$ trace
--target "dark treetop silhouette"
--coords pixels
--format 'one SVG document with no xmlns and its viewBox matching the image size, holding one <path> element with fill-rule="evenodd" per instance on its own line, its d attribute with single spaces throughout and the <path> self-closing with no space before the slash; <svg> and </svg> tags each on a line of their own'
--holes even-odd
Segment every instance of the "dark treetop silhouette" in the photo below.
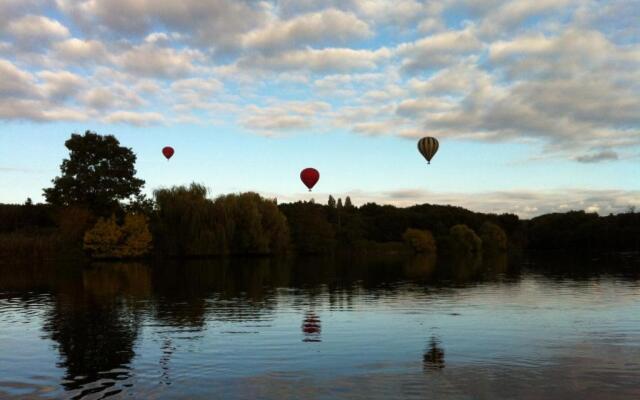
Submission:
<svg viewBox="0 0 640 400">
<path fill-rule="evenodd" d="M 53 187 L 44 190 L 44 196 L 48 203 L 60 206 L 83 205 L 100 215 L 107 215 L 114 211 L 119 201 L 129 199 L 139 194 L 144 182 L 135 176 L 136 172 L 134 165 L 137 157 L 131 149 L 121 146 L 119 142 L 115 137 L 110 135 L 103 136 L 87 130 L 84 135 L 74 134 L 64 143 L 70 153 L 68 159 L 63 160 L 61 167 L 62 175 L 53 180 Z"/>
</svg>

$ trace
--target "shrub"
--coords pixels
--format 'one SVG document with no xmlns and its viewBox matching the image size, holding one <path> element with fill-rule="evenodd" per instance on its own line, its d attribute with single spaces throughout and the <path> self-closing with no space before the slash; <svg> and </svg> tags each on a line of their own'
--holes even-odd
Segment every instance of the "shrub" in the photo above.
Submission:
<svg viewBox="0 0 640 400">
<path fill-rule="evenodd" d="M 93 257 L 100 258 L 113 258 L 136 257 L 145 255 L 150 249 L 152 240 L 146 217 L 138 214 L 126 214 L 123 226 L 118 226 L 114 215 L 107 219 L 101 217 L 92 229 L 86 232 L 84 236 L 84 249 L 90 252 Z"/>
<path fill-rule="evenodd" d="M 148 221 L 145 215 L 139 214 L 127 214 L 125 217 L 124 223 L 121 229 L 124 236 L 124 242 L 120 248 L 120 256 L 125 257 L 137 257 L 147 254 L 151 248 L 152 238 L 148 225 Z"/>
</svg>

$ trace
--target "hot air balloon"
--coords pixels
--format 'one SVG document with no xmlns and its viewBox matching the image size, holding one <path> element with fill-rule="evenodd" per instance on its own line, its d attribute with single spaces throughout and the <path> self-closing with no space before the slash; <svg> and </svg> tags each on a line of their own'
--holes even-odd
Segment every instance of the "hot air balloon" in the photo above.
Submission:
<svg viewBox="0 0 640 400">
<path fill-rule="evenodd" d="M 300 176 L 301 179 L 304 184 L 308 187 L 310 192 L 313 187 L 318 181 L 320 176 L 319 172 L 316 169 L 312 168 L 306 168 L 301 171 Z"/>
<path fill-rule="evenodd" d="M 424 137 L 418 141 L 418 149 L 420 152 L 428 162 L 429 165 L 431 160 L 436 153 L 439 147 L 438 139 L 431 137 Z"/>
<path fill-rule="evenodd" d="M 168 146 L 167 146 L 162 149 L 162 151 L 163 155 L 169 160 L 174 154 L 174 150 L 172 147 Z"/>
</svg>

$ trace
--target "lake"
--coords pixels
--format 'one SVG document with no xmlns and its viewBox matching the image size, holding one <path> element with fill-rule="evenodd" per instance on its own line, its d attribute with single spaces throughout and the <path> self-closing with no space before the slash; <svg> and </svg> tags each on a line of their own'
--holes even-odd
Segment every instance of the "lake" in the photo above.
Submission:
<svg viewBox="0 0 640 400">
<path fill-rule="evenodd" d="M 466 399 L 623 399 L 640 398 L 640 268 L 636 258 L 525 256 L 508 262 L 504 256 L 478 262 L 437 263 L 429 258 L 398 259 L 378 257 L 373 260 L 357 258 L 229 259 L 158 263 L 98 263 L 91 266 L 0 264 L 0 399 L 54 398 L 245 399 L 412 399 L 435 398 Z"/>
</svg>

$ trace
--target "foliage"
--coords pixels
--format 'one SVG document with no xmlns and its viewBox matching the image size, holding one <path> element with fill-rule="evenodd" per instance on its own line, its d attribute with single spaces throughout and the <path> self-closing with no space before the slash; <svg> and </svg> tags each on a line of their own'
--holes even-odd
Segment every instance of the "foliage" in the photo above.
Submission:
<svg viewBox="0 0 640 400">
<path fill-rule="evenodd" d="M 352 204 L 351 199 L 349 196 L 346 196 L 344 206 L 346 209 L 350 209 L 354 207 Z"/>
<path fill-rule="evenodd" d="M 221 196 L 215 200 L 215 204 L 222 207 L 225 214 L 231 217 L 227 220 L 233 227 L 229 250 L 232 254 L 260 254 L 281 253 L 287 250 L 288 246 L 289 236 L 287 221 L 276 205 L 275 201 L 264 199 L 255 193 L 250 192 L 237 195 Z"/>
<path fill-rule="evenodd" d="M 631 251 L 640 251 L 640 213 L 634 212 L 629 212 L 601 217 L 594 213 L 587 213 L 583 211 L 573 211 L 565 213 L 553 213 L 534 218 L 527 223 L 528 241 L 528 247 L 543 250 L 554 250 L 565 249 L 580 250 L 585 249 L 593 251 L 602 250 Z"/>
<path fill-rule="evenodd" d="M 287 218 L 291 232 L 291 239 L 295 251 L 299 253 L 309 254 L 328 253 L 335 251 L 336 243 L 336 235 L 333 225 L 329 222 L 327 210 L 324 206 L 310 202 L 296 202 L 281 205 L 280 208 Z"/>
<path fill-rule="evenodd" d="M 92 256 L 99 258 L 102 257 L 114 257 L 123 235 L 122 231 L 115 219 L 113 215 L 109 218 L 100 218 L 92 229 L 88 230 L 84 236 L 84 249 L 91 252 Z"/>
<path fill-rule="evenodd" d="M 282 253 L 288 249 L 289 233 L 286 219 L 273 200 L 264 199 L 255 193 L 249 193 L 226 195 L 213 200 L 207 198 L 207 191 L 204 186 L 192 183 L 190 187 L 179 186 L 168 189 L 156 190 L 155 195 L 157 210 L 155 228 L 160 248 L 171 255 L 184 256 L 193 256 L 227 254 L 261 254 Z"/>
<path fill-rule="evenodd" d="M 228 252 L 227 240 L 233 228 L 226 223 L 227 216 L 221 207 L 216 207 L 212 201 L 207 198 L 207 190 L 204 186 L 193 183 L 189 187 L 177 186 L 167 189 L 160 189 L 155 191 L 156 212 L 153 230 L 157 241 L 158 248 L 168 255 L 177 256 L 217 254 L 224 254 Z"/>
<path fill-rule="evenodd" d="M 68 206 L 70 207 L 59 208 L 54 211 L 54 217 L 60 233 L 66 240 L 77 242 L 81 241 L 87 229 L 89 229 L 95 221 L 95 217 L 87 208 L 80 206 Z"/>
<path fill-rule="evenodd" d="M 427 230 L 423 230 L 408 228 L 403 235 L 403 240 L 413 248 L 415 252 L 420 253 L 435 254 L 437 250 L 436 242 L 431 232 Z"/>
<path fill-rule="evenodd" d="M 335 208 L 336 206 L 336 201 L 335 199 L 331 194 L 328 199 L 328 203 L 327 204 L 329 208 Z"/>
<path fill-rule="evenodd" d="M 508 242 L 507 236 L 503 229 L 499 226 L 491 222 L 487 221 L 482 226 L 480 232 L 480 239 L 481 237 L 483 251 L 488 252 L 504 252 L 507 250 Z"/>
<path fill-rule="evenodd" d="M 146 196 L 146 195 L 141 193 L 137 195 L 130 201 L 124 204 L 123 203 L 123 208 L 126 213 L 134 213 L 148 215 L 148 216 L 153 214 L 155 205 L 154 201 Z"/>
<path fill-rule="evenodd" d="M 84 249 L 90 252 L 93 257 L 100 258 L 114 258 L 137 257 L 142 256 L 148 253 L 151 247 L 152 238 L 148 226 L 147 219 L 144 215 L 136 214 L 126 214 L 123 226 L 118 225 L 114 214 L 109 218 L 100 218 L 92 229 L 88 230 L 84 236 Z"/>
<path fill-rule="evenodd" d="M 6 232 L 23 231 L 30 231 L 55 228 L 57 222 L 54 220 L 51 206 L 42 204 L 30 205 L 6 204 L 0 204 L 0 233 Z"/>
<path fill-rule="evenodd" d="M 449 234 L 450 244 L 454 253 L 473 254 L 479 254 L 482 250 L 482 241 L 474 231 L 474 230 L 463 224 L 457 224 L 450 228 Z"/>
<path fill-rule="evenodd" d="M 98 215 L 108 215 L 116 210 L 121 200 L 125 200 L 139 194 L 144 181 L 135 177 L 136 171 L 134 167 L 136 157 L 131 149 L 120 146 L 119 142 L 115 137 L 110 135 L 102 136 L 87 130 L 84 135 L 74 134 L 64 143 L 70 153 L 68 159 L 63 160 L 60 168 L 62 175 L 52 181 L 53 187 L 44 189 L 44 195 L 48 203 L 58 206 L 66 206 L 79 205 L 88 207 Z"/>
<path fill-rule="evenodd" d="M 66 243 L 60 236 L 50 231 L 44 231 L 37 233 L 22 232 L 4 233 L 0 233 L 0 259 L 7 259 L 12 261 L 19 260 L 24 260 L 32 262 L 52 260 L 60 257 L 62 252 L 66 249 Z"/>
<path fill-rule="evenodd" d="M 135 214 L 129 213 L 125 215 L 125 219 L 121 229 L 124 236 L 124 242 L 120 248 L 119 255 L 123 257 L 136 257 L 144 255 L 150 251 L 152 242 L 152 236 L 149 227 L 147 217 L 141 214 Z"/>
</svg>

